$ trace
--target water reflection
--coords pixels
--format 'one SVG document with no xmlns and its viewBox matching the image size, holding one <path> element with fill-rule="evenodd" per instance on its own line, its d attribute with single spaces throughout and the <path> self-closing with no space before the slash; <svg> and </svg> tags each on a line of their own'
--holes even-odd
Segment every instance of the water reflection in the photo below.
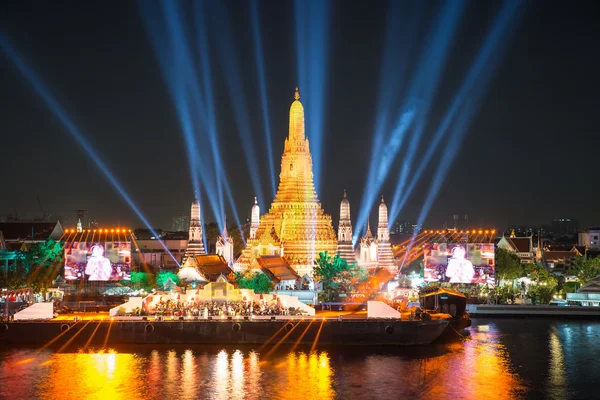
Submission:
<svg viewBox="0 0 600 400">
<path fill-rule="evenodd" d="M 548 379 L 548 389 L 547 394 L 548 398 L 557 399 L 562 399 L 566 398 L 565 362 L 561 343 L 557 334 L 557 330 L 553 327 L 550 332 L 549 342 L 548 346 L 550 351 L 550 360 Z"/>
<path fill-rule="evenodd" d="M 372 349 L 349 348 L 312 351 L 308 348 L 298 351 L 286 352 L 284 346 L 267 356 L 268 348 L 262 354 L 248 348 L 181 347 L 153 349 L 142 347 L 103 352 L 56 353 L 50 350 L 0 349 L 0 398 L 32 398 L 151 399 L 156 398 L 205 399 L 390 398 L 451 398 L 472 399 L 529 397 L 541 394 L 545 397 L 566 398 L 588 393 L 577 386 L 592 384 L 595 368 L 600 366 L 592 355 L 600 351 L 600 325 L 555 324 L 538 322 L 489 323 L 471 328 L 471 338 L 425 347 Z M 530 342 L 522 343 L 523 331 Z"/>
</svg>

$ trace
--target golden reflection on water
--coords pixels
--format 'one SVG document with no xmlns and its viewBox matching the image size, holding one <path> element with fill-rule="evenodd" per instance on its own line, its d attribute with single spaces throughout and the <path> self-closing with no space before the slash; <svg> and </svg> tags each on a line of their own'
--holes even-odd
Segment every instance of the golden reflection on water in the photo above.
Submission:
<svg viewBox="0 0 600 400">
<path fill-rule="evenodd" d="M 0 389 L 0 397 L 22 398 L 33 397 L 43 398 L 136 399 L 170 398 L 177 399 L 257 399 L 272 398 L 285 399 L 378 398 L 458 398 L 462 399 L 513 398 L 524 392 L 524 386 L 520 378 L 512 372 L 508 352 L 500 342 L 498 333 L 474 328 L 471 338 L 459 342 L 413 350 L 419 356 L 410 358 L 402 349 L 395 352 L 379 354 L 375 352 L 343 351 L 332 359 L 327 351 L 276 353 L 267 357 L 254 351 L 225 349 L 216 352 L 212 350 L 153 350 L 139 355 L 109 351 L 69 353 L 53 353 L 49 350 L 15 350 L 0 358 L 0 373 L 7 385 Z M 564 352 L 558 335 L 551 334 L 549 340 L 550 361 L 548 378 L 560 384 L 560 377 L 564 375 Z M 23 382 L 32 382 L 34 392 L 23 388 Z"/>
<path fill-rule="evenodd" d="M 481 332 L 475 330 L 469 340 L 449 344 L 446 346 L 449 352 L 438 357 L 426 358 L 420 361 L 421 365 L 419 378 L 420 386 L 416 391 L 425 392 L 424 398 L 455 397 L 463 399 L 512 399 L 519 396 L 525 389 L 522 381 L 511 369 L 509 355 L 504 345 L 497 342 L 497 337 L 487 334 L 488 330 L 484 328 Z"/>
<path fill-rule="evenodd" d="M 277 393 L 277 398 L 292 399 L 296 399 L 300 395 L 304 398 L 310 398 L 327 399 L 334 398 L 335 394 L 332 384 L 332 378 L 333 372 L 329 360 L 329 355 L 325 352 L 320 353 L 312 352 L 308 354 L 301 352 L 299 353 L 289 353 L 287 357 L 287 380 L 280 385 L 280 392 Z"/>
<path fill-rule="evenodd" d="M 46 376 L 39 383 L 39 397 L 52 399 L 61 398 L 115 399 L 129 399 L 139 397 L 144 391 L 144 383 L 140 376 L 144 374 L 141 368 L 141 362 L 134 354 L 117 354 L 113 352 L 107 353 L 61 353 L 51 355 Z M 123 387 L 127 387 L 127 392 L 119 390 Z"/>
</svg>

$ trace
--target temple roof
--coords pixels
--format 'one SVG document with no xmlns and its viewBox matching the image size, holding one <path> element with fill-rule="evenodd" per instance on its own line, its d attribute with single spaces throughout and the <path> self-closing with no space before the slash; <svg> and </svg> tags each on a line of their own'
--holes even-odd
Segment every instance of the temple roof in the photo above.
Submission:
<svg viewBox="0 0 600 400">
<path fill-rule="evenodd" d="M 258 264 L 264 272 L 268 271 L 271 278 L 273 281 L 273 276 L 277 281 L 288 280 L 300 280 L 300 276 L 297 274 L 284 257 L 276 256 L 261 256 L 256 259 Z"/>
<path fill-rule="evenodd" d="M 2 231 L 5 242 L 16 241 L 30 240 L 37 241 L 44 241 L 50 238 L 57 240 L 63 235 L 63 228 L 59 222 L 31 221 L 13 221 L 9 222 L 0 222 L 0 231 Z"/>
<path fill-rule="evenodd" d="M 228 265 L 226 261 L 223 256 L 215 254 L 211 254 L 207 255 L 201 255 L 193 256 L 195 263 L 195 267 L 198 268 L 199 272 L 204 276 L 210 281 L 216 281 L 219 277 L 221 275 L 228 277 L 233 271 Z"/>
</svg>

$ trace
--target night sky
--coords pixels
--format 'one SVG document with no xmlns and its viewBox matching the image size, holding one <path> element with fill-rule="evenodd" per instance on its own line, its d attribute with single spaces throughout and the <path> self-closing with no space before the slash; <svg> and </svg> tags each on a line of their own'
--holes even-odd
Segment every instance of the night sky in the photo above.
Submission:
<svg viewBox="0 0 600 400">
<path fill-rule="evenodd" d="M 504 41 L 505 50 L 425 224 L 434 227 L 452 223 L 452 214 L 468 214 L 473 226 L 494 226 L 501 229 L 513 224 L 544 224 L 557 217 L 579 218 L 583 226 L 600 223 L 597 193 L 600 113 L 600 4 L 595 1 L 560 2 L 526 1 L 513 35 Z M 189 213 L 193 192 L 180 123 L 140 11 L 140 2 L 63 1 L 18 1 L 3 1 L 0 7 L 0 30 L 53 93 L 154 226 L 170 230 L 172 216 Z M 41 215 L 38 197 L 45 211 L 73 226 L 76 209 L 83 208 L 102 225 L 142 226 L 139 220 L 5 54 L 0 52 L 0 118 L 2 122 L 0 216 L 16 212 L 24 219 Z M 387 2 L 339 1 L 333 3 L 329 24 L 325 91 L 323 168 L 319 196 L 326 212 L 337 222 L 342 192 L 347 189 L 355 219 L 366 182 L 378 102 L 383 45 L 385 41 Z M 259 3 L 272 142 L 277 176 L 288 125 L 288 112 L 298 80 L 294 3 L 269 1 Z M 452 45 L 430 114 L 430 121 L 416 159 L 426 150 L 428 139 L 440 121 L 479 48 L 500 3 L 469 1 Z M 261 101 L 247 4 L 235 0 L 227 4 L 249 117 L 248 125 L 259 162 L 266 205 L 271 203 Z M 232 115 L 236 112 L 225 84 L 222 63 L 215 51 L 212 66 L 217 124 L 223 160 L 240 217 L 248 217 L 255 195 L 244 160 L 245 154 Z M 407 80 L 398 90 L 398 102 L 411 78 L 417 55 L 440 4 L 431 1 L 426 9 L 416 11 L 414 2 L 406 4 L 407 14 L 416 16 L 413 52 L 406 52 Z M 442 152 L 441 146 L 398 219 L 416 221 Z M 403 144 L 381 193 L 391 199 L 406 148 Z M 311 98 L 301 97 L 307 111 Z M 214 219 L 205 205 L 206 220 Z"/>
</svg>

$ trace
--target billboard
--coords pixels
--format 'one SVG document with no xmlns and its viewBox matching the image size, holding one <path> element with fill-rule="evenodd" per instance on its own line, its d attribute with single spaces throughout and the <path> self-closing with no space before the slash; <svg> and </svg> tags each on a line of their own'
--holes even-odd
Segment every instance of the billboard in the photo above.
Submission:
<svg viewBox="0 0 600 400">
<path fill-rule="evenodd" d="M 112 281 L 129 280 L 131 272 L 131 247 L 130 242 L 125 241 L 121 242 L 105 241 L 106 242 L 69 242 L 65 244 L 65 259 L 64 278 L 67 280 Z"/>
<path fill-rule="evenodd" d="M 431 282 L 469 283 L 478 284 L 494 284 L 495 260 L 495 245 L 492 243 L 427 243 L 424 247 L 424 281 Z"/>
</svg>

